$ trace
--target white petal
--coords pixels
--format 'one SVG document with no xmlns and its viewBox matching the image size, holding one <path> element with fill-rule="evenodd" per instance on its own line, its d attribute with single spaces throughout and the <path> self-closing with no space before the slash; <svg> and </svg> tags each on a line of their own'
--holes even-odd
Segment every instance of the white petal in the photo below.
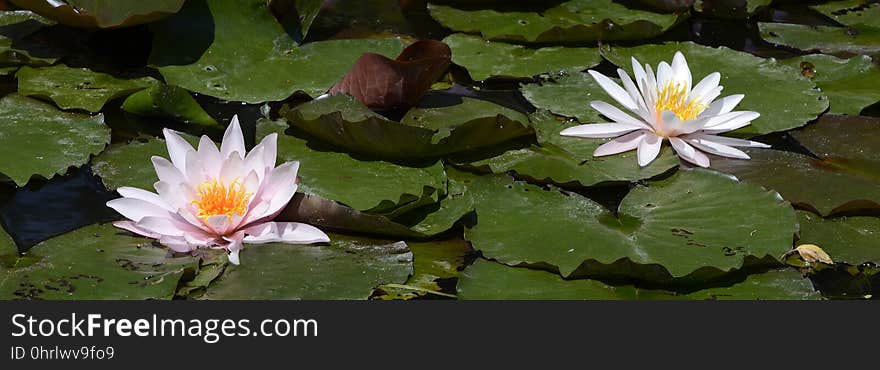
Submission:
<svg viewBox="0 0 880 370">
<path fill-rule="evenodd" d="M 719 86 L 720 79 L 721 75 L 717 72 L 713 72 L 702 79 L 693 89 L 690 93 L 688 99 L 690 101 L 697 99 L 707 104 L 711 101 L 704 99 L 708 94 L 712 90 Z"/>
<path fill-rule="evenodd" d="M 671 66 L 667 62 L 663 61 L 658 64 L 657 71 L 657 88 L 662 89 L 666 87 L 672 80 L 673 76 Z"/>
<path fill-rule="evenodd" d="M 158 239 L 161 235 L 145 230 L 137 226 L 134 222 L 130 221 L 116 221 L 111 223 L 116 227 L 129 231 L 136 234 L 155 239 Z"/>
<path fill-rule="evenodd" d="M 637 85 L 643 99 L 645 99 L 646 95 L 647 87 L 648 82 L 647 77 L 645 70 L 635 57 L 631 57 L 631 59 L 635 81 Z M 646 104 L 649 104 L 646 99 Z"/>
<path fill-rule="evenodd" d="M 753 120 L 759 118 L 760 114 L 756 112 L 745 111 L 743 112 L 732 112 L 735 113 L 741 113 L 734 116 L 729 120 L 709 126 L 707 125 L 704 130 L 709 133 L 720 133 L 735 130 L 749 125 Z"/>
<path fill-rule="evenodd" d="M 186 182 L 186 179 L 181 171 L 165 158 L 157 156 L 153 156 L 151 159 L 159 180 L 171 184 L 178 184 Z"/>
<path fill-rule="evenodd" d="M 745 96 L 741 94 L 735 94 L 720 99 L 711 103 L 707 109 L 701 112 L 701 116 L 715 116 L 727 113 L 732 111 L 741 101 Z"/>
<path fill-rule="evenodd" d="M 143 218 L 137 222 L 137 226 L 143 229 L 156 234 L 168 236 L 174 236 L 183 237 L 185 230 L 181 228 L 179 223 L 176 223 L 168 217 L 156 217 L 151 216 Z"/>
<path fill-rule="evenodd" d="M 201 183 L 211 179 L 205 172 L 201 161 L 198 154 L 195 151 L 187 153 L 186 161 L 186 173 L 187 183 L 196 186 Z"/>
<path fill-rule="evenodd" d="M 618 69 L 617 71 L 623 85 L 633 101 L 637 104 L 637 111 L 641 112 L 646 110 L 646 104 L 643 97 L 640 92 L 638 88 L 633 82 L 629 75 L 622 69 Z"/>
<path fill-rule="evenodd" d="M 684 56 L 681 52 L 677 51 L 674 56 L 672 64 L 672 73 L 673 79 L 677 82 L 683 83 L 685 85 L 686 91 L 689 91 L 692 85 L 692 76 Z"/>
<path fill-rule="evenodd" d="M 142 189 L 130 187 L 121 187 L 116 190 L 119 194 L 126 198 L 130 198 L 143 200 L 156 205 L 163 208 L 168 211 L 173 212 L 175 209 L 162 199 L 159 195 Z"/>
<path fill-rule="evenodd" d="M 185 239 L 181 237 L 163 236 L 158 239 L 161 244 L 177 252 L 189 252 L 197 248 L 196 246 L 188 244 Z"/>
<path fill-rule="evenodd" d="M 242 240 L 244 236 L 244 232 L 238 232 L 230 237 L 224 237 L 229 243 L 224 247 L 229 253 L 228 258 L 229 262 L 235 265 L 240 265 L 239 253 L 243 247 Z"/>
<path fill-rule="evenodd" d="M 650 65 L 646 64 L 645 67 L 648 85 L 646 86 L 647 90 L 642 91 L 646 99 L 646 103 L 648 104 L 649 108 L 653 108 L 654 104 L 657 100 L 658 96 L 658 84 L 652 69 Z"/>
<path fill-rule="evenodd" d="M 643 130 L 627 134 L 605 143 L 596 148 L 593 154 L 595 156 L 603 156 L 616 154 L 636 149 L 645 135 L 652 135 L 654 134 Z"/>
<path fill-rule="evenodd" d="M 187 153 L 195 151 L 192 146 L 176 133 L 175 131 L 165 128 L 163 132 L 165 138 L 170 160 L 180 172 L 185 173 L 186 169 L 185 164 Z"/>
<path fill-rule="evenodd" d="M 600 113 L 615 122 L 643 128 L 650 129 L 649 125 L 629 115 L 611 104 L 601 101 L 591 101 L 591 106 Z"/>
<path fill-rule="evenodd" d="M 692 145 L 701 150 L 709 153 L 721 156 L 742 159 L 749 159 L 750 157 L 745 153 L 735 148 L 706 140 L 690 139 L 687 141 Z"/>
<path fill-rule="evenodd" d="M 595 124 L 588 124 L 575 126 L 567 128 L 561 131 L 560 135 L 565 136 L 569 136 L 589 138 L 601 138 L 616 137 L 633 131 L 642 129 L 644 127 L 621 123 L 597 123 Z"/>
<path fill-rule="evenodd" d="M 221 155 L 216 145 L 207 135 L 203 135 L 200 140 L 198 150 L 199 159 L 201 162 L 205 173 L 208 177 L 215 178 L 219 175 L 219 172 L 222 161 Z"/>
<path fill-rule="evenodd" d="M 701 141 L 711 141 L 720 144 L 728 146 L 743 147 L 766 148 L 770 148 L 772 146 L 762 143 L 748 140 L 719 136 L 715 135 L 699 134 L 691 135 L 690 139 L 691 138 Z"/>
<path fill-rule="evenodd" d="M 240 159 L 243 159 L 246 152 L 244 140 L 241 128 L 236 114 L 232 119 L 224 134 L 221 145 L 220 153 L 223 158 L 228 158 L 233 152 L 237 152 Z"/>
<path fill-rule="evenodd" d="M 296 244 L 307 244 L 325 242 L 330 242 L 329 238 L 324 232 L 317 228 L 308 224 L 292 222 L 267 222 L 261 224 L 255 225 L 244 230 L 247 235 L 243 240 L 245 243 L 254 244 L 260 244 L 272 242 L 280 242 Z"/>
<path fill-rule="evenodd" d="M 659 136 L 652 134 L 646 134 L 642 140 L 638 143 L 638 162 L 640 166 L 644 167 L 654 160 L 659 154 L 661 148 L 662 140 Z"/>
<path fill-rule="evenodd" d="M 143 218 L 152 216 L 163 217 L 170 217 L 168 211 L 154 204 L 140 199 L 128 198 L 117 198 L 107 202 L 106 205 L 130 220 L 137 222 Z"/>
<path fill-rule="evenodd" d="M 190 204 L 195 198 L 195 197 L 190 188 L 182 183 L 173 185 L 163 181 L 159 181 L 154 186 L 157 191 L 159 197 L 169 206 L 171 211 L 174 212 L 183 207 Z"/>
<path fill-rule="evenodd" d="M 702 167 L 708 167 L 710 163 L 708 157 L 704 154 L 698 151 L 682 139 L 675 137 L 670 137 L 670 142 L 680 158 L 686 161 Z"/>
<path fill-rule="evenodd" d="M 628 109 L 633 110 L 638 109 L 636 104 L 625 90 L 609 78 L 593 70 L 588 70 L 590 74 L 599 85 L 616 101 Z"/>
<path fill-rule="evenodd" d="M 238 180 L 242 180 L 242 176 L 244 175 L 244 171 L 243 159 L 235 155 L 232 155 L 223 161 L 220 173 L 219 181 L 224 184 L 229 184 L 233 181 Z"/>
<path fill-rule="evenodd" d="M 260 145 L 264 146 L 264 159 L 263 161 L 267 168 L 267 172 L 272 170 L 275 166 L 277 159 L 277 143 L 278 133 L 272 133 L 263 138 Z"/>
<path fill-rule="evenodd" d="M 267 167 L 264 162 L 265 158 L 264 152 L 266 149 L 262 143 L 253 148 L 247 155 L 242 166 L 242 172 L 245 173 L 255 172 L 258 179 L 264 178 L 267 173 Z"/>
<path fill-rule="evenodd" d="M 295 182 L 296 172 L 299 162 L 289 162 L 295 164 L 292 171 L 285 170 L 277 174 L 273 171 L 274 176 L 270 174 L 270 177 L 267 179 L 268 185 L 274 192 L 270 198 L 263 194 L 263 199 L 269 201 L 265 214 L 273 216 L 279 212 L 288 204 L 295 193 L 298 187 Z M 292 177 L 288 174 L 292 172 Z M 282 169 L 283 165 L 278 167 Z"/>
</svg>

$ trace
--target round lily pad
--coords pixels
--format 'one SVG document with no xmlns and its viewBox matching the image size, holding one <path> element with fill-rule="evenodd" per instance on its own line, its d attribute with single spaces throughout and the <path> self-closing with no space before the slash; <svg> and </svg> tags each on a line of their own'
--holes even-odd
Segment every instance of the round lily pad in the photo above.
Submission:
<svg viewBox="0 0 880 370">
<path fill-rule="evenodd" d="M 151 156 L 159 156 L 168 158 L 167 146 L 164 140 L 155 138 L 141 138 L 122 144 L 115 144 L 99 155 L 92 159 L 91 166 L 94 172 L 99 176 L 106 187 L 111 190 L 124 186 L 133 187 L 149 190 L 153 189 L 154 185 L 158 180 L 155 170 L 151 162 Z M 198 144 L 199 138 L 181 133 L 182 137 L 194 146 Z"/>
<path fill-rule="evenodd" d="M 744 93 L 745 97 L 735 110 L 757 111 L 762 115 L 748 126 L 733 132 L 734 135 L 748 136 L 786 130 L 802 126 L 814 119 L 829 107 L 828 100 L 807 77 L 803 76 L 800 71 L 770 59 L 765 59 L 724 47 L 715 48 L 703 46 L 690 42 L 672 42 L 659 45 L 645 45 L 628 48 L 615 47 L 603 51 L 603 56 L 631 73 L 631 57 L 635 57 L 641 62 L 656 67 L 660 61 L 669 61 L 676 51 L 681 51 L 686 58 L 695 82 L 713 72 L 720 72 L 723 89 L 722 96 Z M 571 102 L 586 105 L 588 101 Z"/>
<path fill-rule="evenodd" d="M 602 60 L 597 48 L 575 47 L 554 47 L 532 48 L 519 45 L 484 40 L 479 37 L 459 33 L 448 36 L 443 41 L 453 50 L 452 59 L 454 63 L 466 68 L 473 80 L 485 80 L 489 78 L 527 78 L 544 73 L 564 68 L 570 68 L 585 69 L 599 64 Z"/>
<path fill-rule="evenodd" d="M 10 0 L 18 6 L 32 10 L 54 20 L 67 25 L 88 28 L 114 28 L 130 26 L 151 22 L 176 12 L 180 9 L 185 0 L 153 0 L 149 1 L 135 0 L 116 0 L 112 1 L 98 0 L 71 0 L 61 1 L 62 5 L 58 5 L 59 1 L 39 0 Z"/>
<path fill-rule="evenodd" d="M 167 248 L 154 246 L 150 239 L 134 236 L 130 233 L 107 224 L 101 225 L 95 224 L 47 240 L 35 246 L 17 260 L 13 267 L 0 270 L 3 276 L 0 280 L 0 299 L 84 300 L 89 299 L 169 299 L 173 297 L 179 281 L 186 271 L 195 269 L 199 261 L 191 257 L 171 257 Z"/>
<path fill-rule="evenodd" d="M 274 18 L 263 0 L 196 0 L 188 2 L 179 13 L 151 26 L 154 34 L 150 63 L 158 68 L 168 84 L 180 86 L 188 90 L 230 101 L 254 103 L 283 100 L 299 90 L 316 97 L 326 91 L 345 74 L 363 53 L 372 52 L 395 57 L 406 44 L 398 38 L 380 39 L 336 40 L 315 42 L 299 47 Z"/>
<path fill-rule="evenodd" d="M 481 34 L 484 39 L 496 41 L 508 41 L 520 43 L 564 43 L 620 40 L 635 40 L 655 37 L 671 27 L 678 21 L 677 16 L 670 14 L 661 14 L 628 8 L 610 0 L 571 0 L 541 12 L 501 12 L 489 9 L 477 10 L 463 10 L 447 6 L 429 4 L 428 8 L 432 16 L 444 26 L 458 32 Z"/>
<path fill-rule="evenodd" d="M 104 124 L 103 115 L 91 116 L 83 114 L 63 112 L 51 105 L 37 100 L 14 94 L 9 94 L 0 99 L 0 156 L 3 160 L 0 164 L 0 173 L 10 178 L 19 186 L 24 186 L 33 175 L 50 178 L 57 174 L 64 174 L 69 167 L 85 164 L 91 155 L 101 152 L 110 141 L 110 131 Z"/>
<path fill-rule="evenodd" d="M 829 98 L 830 102 L 829 113 L 838 114 L 859 115 L 862 109 L 880 101 L 880 89 L 876 89 L 880 82 L 880 69 L 873 62 L 871 57 L 863 55 L 855 56 L 849 59 L 841 59 L 833 56 L 820 54 L 813 54 L 787 59 L 781 62 L 785 64 L 801 70 L 803 74 L 814 81 Z"/>
<path fill-rule="evenodd" d="M 380 285 L 392 283 L 403 284 L 413 271 L 413 255 L 406 243 L 329 234 L 330 245 L 296 245 L 275 243 L 247 246 L 241 251 L 241 265 L 227 267 L 223 275 L 210 285 L 202 299 L 270 299 L 274 300 L 291 299 L 319 299 L 323 300 L 340 299 L 367 299 L 372 293 L 372 289 Z"/>
<path fill-rule="evenodd" d="M 482 176 L 475 179 L 468 185 L 476 204 L 477 224 L 466 231 L 466 238 L 487 257 L 511 265 L 525 264 L 557 271 L 565 277 L 625 276 L 660 284 L 704 284 L 742 267 L 765 262 L 756 259 L 776 258 L 789 249 L 796 227 L 793 209 L 775 193 L 736 181 L 716 172 L 702 170 L 680 171 L 669 178 L 634 188 L 623 200 L 616 214 L 583 196 L 513 181 L 505 176 Z"/>
<path fill-rule="evenodd" d="M 825 219 L 812 213 L 804 211 L 797 211 L 800 227 L 798 244 L 813 244 L 819 246 L 828 253 L 834 262 L 846 262 L 856 265 L 866 262 L 880 263 L 880 218 L 865 216 L 847 216 Z"/>
<path fill-rule="evenodd" d="M 63 109 L 81 109 L 92 112 L 99 112 L 106 102 L 115 98 L 127 95 L 159 83 L 151 77 L 143 77 L 131 79 L 116 78 L 108 74 L 95 72 L 87 68 L 72 68 L 60 64 L 55 66 L 34 68 L 27 66 L 22 67 L 16 74 L 18 81 L 18 93 L 24 95 L 42 97 L 50 99 Z"/>
</svg>

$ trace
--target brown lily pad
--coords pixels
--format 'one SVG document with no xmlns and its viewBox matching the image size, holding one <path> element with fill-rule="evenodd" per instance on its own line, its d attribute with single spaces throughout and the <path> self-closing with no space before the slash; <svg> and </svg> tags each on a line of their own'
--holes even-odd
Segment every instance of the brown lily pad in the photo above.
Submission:
<svg viewBox="0 0 880 370">
<path fill-rule="evenodd" d="M 435 81 L 443 75 L 451 62 L 451 50 L 445 43 L 433 40 L 421 40 L 410 45 L 394 60 L 378 54 L 370 53 L 363 54 L 347 74 L 329 90 L 329 95 L 350 94 L 372 110 L 383 110 L 414 106 Z"/>
</svg>

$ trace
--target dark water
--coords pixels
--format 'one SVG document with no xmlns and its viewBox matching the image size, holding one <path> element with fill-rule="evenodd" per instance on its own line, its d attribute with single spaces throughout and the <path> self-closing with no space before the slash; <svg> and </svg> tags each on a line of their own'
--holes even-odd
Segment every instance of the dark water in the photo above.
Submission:
<svg viewBox="0 0 880 370">
<path fill-rule="evenodd" d="M 0 181 L 0 223 L 12 235 L 22 253 L 43 240 L 89 224 L 116 219 L 117 215 L 103 204 L 118 195 L 105 189 L 87 165 L 48 180 L 34 178 L 22 189 Z M 451 33 L 428 16 L 424 1 L 328 0 L 305 41 L 339 38 L 365 37 L 381 34 L 403 34 L 418 38 L 441 39 Z M 724 46 L 766 57 L 784 58 L 799 55 L 799 51 L 767 44 L 758 36 L 757 21 L 779 21 L 823 25 L 835 22 L 807 8 L 809 1 L 777 1 L 778 5 L 762 10 L 750 20 L 723 20 L 696 15 L 678 25 L 653 42 L 691 40 L 708 46 Z M 54 26 L 44 31 L 46 40 L 69 39 L 70 54 L 61 61 L 73 66 L 88 65 L 103 72 L 124 76 L 147 75 L 162 79 L 157 72 L 146 67 L 151 43 L 149 28 L 145 26 L 109 31 L 84 31 L 61 26 Z M 453 66 L 451 71 L 458 82 L 449 90 L 433 93 L 436 98 L 460 95 L 482 98 L 524 112 L 535 110 L 516 90 L 517 82 L 496 81 L 485 83 L 468 81 L 462 69 Z M 162 123 L 126 114 L 119 107 L 121 99 L 107 104 L 104 111 L 107 123 L 113 130 L 112 143 L 123 143 L 140 136 L 161 136 Z M 207 112 L 224 125 L 237 113 L 241 120 L 248 146 L 254 146 L 254 123 L 261 115 L 261 106 L 222 101 L 204 96 L 196 96 Z M 578 191 L 613 210 L 628 191 L 628 186 L 585 189 Z M 785 133 L 768 135 L 760 139 L 783 149 L 809 154 Z M 179 123 L 170 127 L 197 135 L 206 134 L 219 141 L 223 132 L 219 130 L 206 130 Z M 15 91 L 15 80 L 10 77 L 0 79 L 0 96 Z M 606 61 L 595 69 L 608 74 L 617 68 Z M 817 283 L 837 289 L 836 279 L 828 278 Z M 864 114 L 880 115 L 880 105 L 865 109 Z M 293 96 L 287 102 L 304 101 L 303 96 Z M 273 112 L 284 102 L 268 104 Z M 871 282 L 861 281 L 869 286 Z"/>
</svg>

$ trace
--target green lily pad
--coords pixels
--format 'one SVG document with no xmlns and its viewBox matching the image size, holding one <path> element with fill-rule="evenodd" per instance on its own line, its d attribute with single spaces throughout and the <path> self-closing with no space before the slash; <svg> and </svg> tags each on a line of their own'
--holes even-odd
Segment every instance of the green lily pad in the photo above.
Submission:
<svg viewBox="0 0 880 370">
<path fill-rule="evenodd" d="M 845 27 L 821 26 L 812 26 L 777 23 L 758 23 L 762 38 L 772 43 L 780 44 L 804 50 L 815 50 L 830 54 L 880 54 L 880 3 L 867 3 L 863 0 L 848 0 L 831 2 L 810 7 L 840 23 Z"/>
<path fill-rule="evenodd" d="M 796 227 L 793 209 L 775 193 L 733 180 L 722 174 L 704 170 L 680 171 L 669 178 L 635 188 L 624 198 L 616 215 L 586 197 L 513 181 L 505 176 L 485 176 L 476 178 L 469 187 L 476 204 L 477 224 L 465 233 L 466 238 L 487 257 L 509 265 L 532 265 L 559 272 L 565 278 L 605 276 L 629 277 L 658 284 L 706 284 L 740 268 L 767 263 L 777 263 L 773 258 L 789 250 Z"/>
<path fill-rule="evenodd" d="M 406 242 L 412 250 L 414 257 L 413 267 L 414 272 L 404 285 L 393 284 L 380 287 L 386 293 L 379 298 L 384 299 L 411 299 L 425 296 L 430 294 L 443 296 L 447 296 L 438 282 L 444 279 L 454 279 L 459 277 L 459 268 L 464 264 L 466 254 L 471 250 L 469 244 L 461 239 L 444 240 L 421 242 Z"/>
<path fill-rule="evenodd" d="M 108 74 L 95 72 L 87 68 L 73 68 L 58 64 L 54 66 L 34 68 L 27 66 L 22 67 L 16 74 L 19 94 L 47 98 L 53 101 L 63 109 L 81 109 L 93 112 L 99 112 L 104 105 L 108 101 L 157 84 L 156 80 L 150 77 L 143 77 L 131 79 L 123 79 L 114 77 Z"/>
<path fill-rule="evenodd" d="M 168 248 L 155 247 L 149 239 L 138 237 L 108 224 L 99 226 L 97 223 L 45 241 L 31 248 L 28 253 L 18 259 L 13 267 L 3 270 L 0 279 L 0 299 L 44 299 L 53 300 L 120 299 L 170 299 L 174 294 L 178 283 L 185 271 L 194 269 L 197 265 L 197 259 L 190 257 L 170 257 Z"/>
<path fill-rule="evenodd" d="M 274 220 L 279 221 L 300 222 L 326 229 L 342 231 L 352 233 L 372 235 L 390 238 L 417 239 L 427 236 L 416 232 L 408 227 L 393 221 L 384 215 L 361 212 L 332 200 L 326 199 L 314 194 L 296 193 L 286 208 Z"/>
<path fill-rule="evenodd" d="M 488 9 L 482 10 L 463 10 L 441 5 L 429 4 L 428 8 L 432 16 L 444 26 L 458 32 L 481 34 L 484 39 L 496 41 L 508 41 L 520 43 L 563 43 L 645 39 L 657 36 L 676 24 L 678 17 L 670 14 L 661 14 L 628 8 L 610 0 L 571 0 L 542 12 L 500 12 Z"/>
<path fill-rule="evenodd" d="M 149 190 L 153 189 L 154 185 L 159 179 L 151 162 L 151 156 L 159 156 L 168 158 L 167 146 L 164 140 L 155 138 L 143 138 L 134 140 L 128 143 L 112 145 L 99 155 L 92 159 L 91 167 L 95 174 L 99 176 L 106 187 L 112 191 L 123 186 L 134 187 Z M 180 133 L 182 137 L 195 147 L 200 139 L 194 136 Z"/>
<path fill-rule="evenodd" d="M 488 147 L 533 133 L 525 115 L 486 101 L 462 97 L 460 104 L 430 108 L 412 108 L 400 122 L 392 121 L 370 111 L 349 95 L 336 95 L 312 101 L 282 112 L 295 128 L 301 130 L 322 141 L 349 151 L 385 159 L 400 160 L 414 160 L 431 158 Z"/>
<path fill-rule="evenodd" d="M 697 0 L 694 4 L 694 9 L 707 15 L 714 17 L 738 19 L 744 19 L 749 17 L 759 8 L 769 6 L 773 0 Z"/>
<path fill-rule="evenodd" d="M 18 250 L 17 246 L 11 236 L 0 226 L 0 266 L 12 267 L 18 258 Z"/>
<path fill-rule="evenodd" d="M 846 216 L 837 218 L 825 219 L 809 212 L 797 211 L 800 227 L 798 244 L 813 244 L 819 246 L 828 253 L 835 262 L 846 262 L 856 265 L 865 262 L 880 263 L 880 222 L 880 218 L 863 216 Z"/>
<path fill-rule="evenodd" d="M 315 42 L 299 47 L 270 13 L 264 0 L 190 0 L 179 13 L 151 26 L 154 34 L 150 63 L 158 68 L 168 84 L 180 86 L 188 90 L 230 101 L 254 103 L 283 100 L 299 90 L 313 96 L 321 95 L 344 75 L 364 52 L 373 52 L 395 58 L 406 44 L 398 38 L 380 39 L 336 40 Z"/>
<path fill-rule="evenodd" d="M 440 200 L 439 204 L 426 206 L 413 212 L 419 212 L 421 217 L 416 217 L 416 222 L 408 222 L 404 219 L 407 215 L 399 217 L 394 221 L 402 222 L 408 225 L 412 224 L 411 230 L 425 236 L 432 236 L 440 234 L 452 228 L 454 224 L 458 221 L 465 215 L 473 211 L 474 207 L 473 199 L 467 191 L 466 184 L 452 177 L 457 176 L 458 172 L 451 168 L 447 168 L 448 182 L 446 197 Z"/>
<path fill-rule="evenodd" d="M 576 122 L 560 122 L 551 114 L 545 111 L 539 111 L 531 116 L 532 124 L 538 136 L 539 146 L 511 150 L 495 157 L 470 163 L 472 167 L 485 168 L 494 173 L 504 173 L 510 171 L 537 181 L 549 181 L 561 185 L 574 184 L 582 186 L 590 186 L 610 182 L 624 182 L 650 178 L 664 173 L 679 166 L 679 160 L 669 147 L 663 147 L 658 158 L 646 167 L 640 167 L 637 162 L 635 151 L 609 156 L 593 157 L 593 151 L 608 140 L 567 137 L 559 135 L 562 130 L 577 124 Z"/>
<path fill-rule="evenodd" d="M 880 209 L 880 148 L 875 138 L 880 134 L 880 120 L 864 117 L 823 115 L 816 123 L 790 133 L 820 158 L 818 159 L 799 154 L 774 150 L 746 150 L 752 160 L 737 160 L 722 158 L 713 161 L 713 168 L 732 174 L 745 181 L 752 182 L 777 191 L 787 200 L 799 207 L 823 215 L 850 214 Z"/>
<path fill-rule="evenodd" d="M 56 21 L 71 26 L 89 28 L 114 28 L 130 26 L 151 22 L 176 12 L 180 9 L 185 0 L 153 0 L 149 1 L 135 0 L 66 0 L 66 4 L 57 7 L 46 0 L 10 0 L 15 4 L 24 8 L 30 9 Z"/>
<path fill-rule="evenodd" d="M 458 299 L 484 299 L 497 300 L 506 299 L 557 300 L 563 299 L 582 300 L 670 300 L 693 299 L 742 300 L 804 300 L 821 299 L 821 295 L 813 288 L 809 280 L 802 277 L 800 273 L 792 269 L 775 270 L 765 273 L 749 275 L 746 280 L 729 287 L 719 287 L 702 290 L 685 295 L 681 295 L 660 290 L 643 289 L 631 286 L 611 286 L 598 281 L 585 279 L 573 280 L 563 280 L 558 275 L 538 270 L 512 267 L 480 259 L 464 270 L 458 284 Z"/>
<path fill-rule="evenodd" d="M 124 111 L 138 115 L 152 117 L 168 117 L 180 121 L 205 126 L 219 126 L 218 122 L 203 109 L 187 90 L 174 86 L 161 84 L 135 93 L 128 97 L 123 103 L 122 107 Z"/>
<path fill-rule="evenodd" d="M 841 59 L 833 56 L 820 54 L 812 54 L 784 60 L 783 63 L 801 70 L 804 75 L 811 78 L 830 99 L 830 108 L 829 113 L 838 114 L 859 115 L 862 109 L 880 101 L 880 89 L 876 89 L 880 82 L 880 68 L 873 64 L 871 57 L 863 55 L 856 56 L 849 59 Z"/>
<path fill-rule="evenodd" d="M 406 167 L 382 161 L 360 161 L 344 153 L 326 152 L 309 148 L 306 141 L 283 133 L 289 125 L 285 122 L 262 119 L 257 123 L 257 141 L 272 133 L 278 133 L 278 156 L 280 162 L 293 161 L 300 161 L 299 179 L 301 191 L 337 201 L 358 210 L 373 213 L 383 213 L 402 212 L 401 207 L 409 208 L 415 206 L 436 202 L 446 189 L 446 179 L 442 164 L 438 163 L 424 168 Z"/>
<path fill-rule="evenodd" d="M 338 299 L 351 300 L 369 298 L 374 288 L 382 284 L 395 283 L 402 284 L 413 272 L 413 255 L 406 243 L 328 234 L 331 240 L 330 245 L 295 245 L 276 243 L 247 246 L 241 252 L 241 265 L 228 267 L 222 276 L 209 286 L 202 299 L 270 299 L 274 300 L 289 299 L 316 299 L 325 300 Z"/>
<path fill-rule="evenodd" d="M 530 103 L 539 108 L 548 110 L 557 115 L 574 118 L 583 123 L 606 122 L 599 113 L 590 107 L 590 102 L 596 100 L 610 100 L 607 95 L 589 74 L 583 73 L 578 69 L 561 69 L 550 74 L 537 83 L 527 84 L 521 87 L 522 94 Z"/>
<path fill-rule="evenodd" d="M 91 116 L 83 114 L 63 112 L 51 105 L 37 100 L 14 94 L 9 94 L 0 99 L 0 156 L 3 160 L 0 164 L 0 172 L 10 178 L 19 186 L 25 185 L 33 174 L 46 178 L 65 173 L 69 167 L 85 164 L 91 155 L 101 152 L 110 141 L 110 131 L 104 124 L 103 115 Z"/>
<path fill-rule="evenodd" d="M 603 50 L 603 56 L 631 73 L 631 57 L 636 57 L 639 61 L 656 67 L 661 60 L 670 61 L 676 51 L 681 51 L 685 56 L 696 82 L 712 72 L 720 72 L 724 96 L 743 93 L 745 97 L 735 110 L 757 111 L 762 115 L 750 125 L 735 131 L 734 135 L 749 136 L 787 130 L 805 125 L 827 109 L 829 105 L 828 99 L 800 71 L 770 59 L 762 58 L 723 47 L 715 48 L 703 46 L 690 42 L 672 42 L 659 45 L 646 45 L 629 48 L 614 47 L 609 50 Z M 589 101 L 579 101 L 575 103 L 586 105 Z"/>
<path fill-rule="evenodd" d="M 52 64 L 59 58 L 56 56 L 49 56 L 43 55 L 37 56 L 26 50 L 14 47 L 17 42 L 45 27 L 53 24 L 53 22 L 33 12 L 25 10 L 17 10 L 15 11 L 0 11 L 0 53 L 0 65 L 45 65 Z"/>
<path fill-rule="evenodd" d="M 489 78 L 527 78 L 544 73 L 564 68 L 585 69 L 598 65 L 602 60 L 597 48 L 575 47 L 556 47 L 528 48 L 524 46 L 484 40 L 480 37 L 463 34 L 453 34 L 443 40 L 452 50 L 452 59 L 454 63 L 466 68 L 473 80 L 485 80 Z"/>
</svg>

